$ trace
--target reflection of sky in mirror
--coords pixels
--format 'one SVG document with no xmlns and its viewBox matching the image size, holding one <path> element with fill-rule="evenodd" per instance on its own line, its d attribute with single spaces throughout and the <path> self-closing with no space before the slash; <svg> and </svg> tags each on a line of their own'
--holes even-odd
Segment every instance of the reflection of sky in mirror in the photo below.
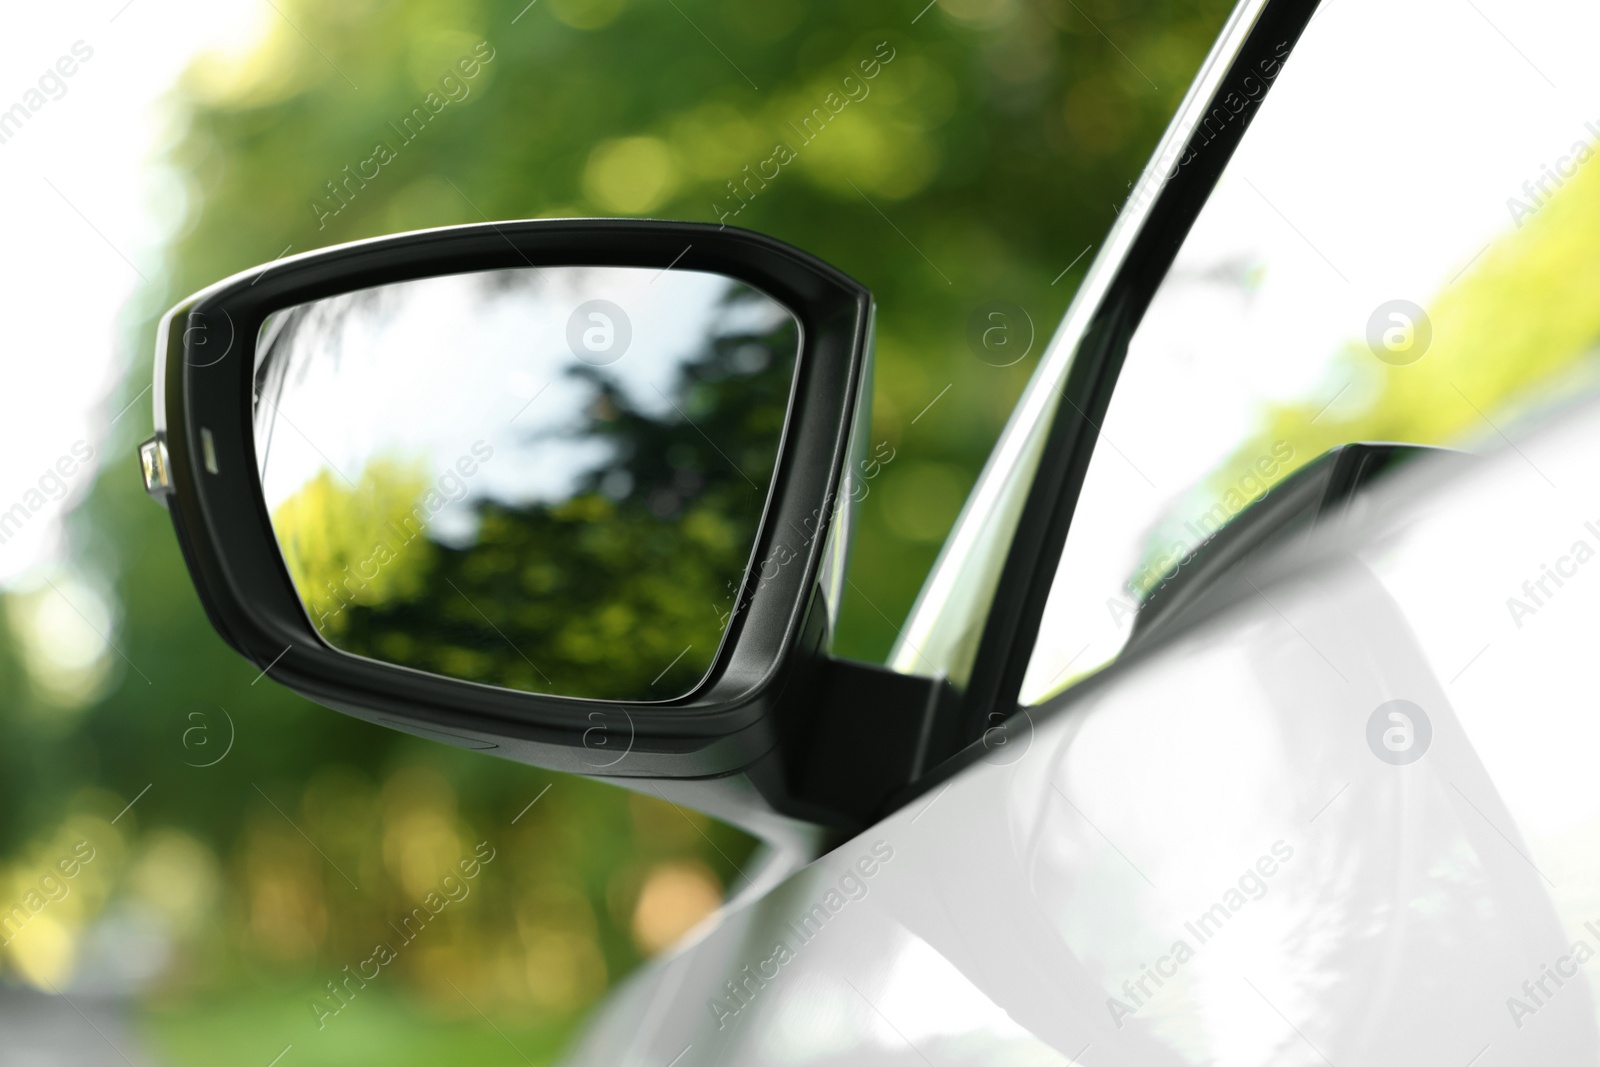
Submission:
<svg viewBox="0 0 1600 1067">
<path fill-rule="evenodd" d="M 599 368 L 637 409 L 659 419 L 682 407 L 680 371 L 716 337 L 769 332 L 791 316 L 781 306 L 726 277 L 702 272 L 609 267 L 548 267 L 444 276 L 370 289 L 302 306 L 281 394 L 258 402 L 257 439 L 267 507 L 272 510 L 330 465 L 343 480 L 358 480 L 367 461 L 378 456 L 424 461 L 444 495 L 463 498 L 434 517 L 433 536 L 449 540 L 469 539 L 474 529 L 470 503 L 487 498 L 511 505 L 561 501 L 573 493 L 582 476 L 610 458 L 608 444 L 580 437 L 596 387 L 571 371 L 585 367 L 568 345 L 568 323 L 581 304 L 602 299 L 621 307 L 631 326 L 631 340 L 621 357 Z M 449 471 L 481 440 L 493 448 L 495 454 L 458 490 Z M 263 326 L 257 365 L 286 357 L 278 333 L 288 313 L 278 313 Z"/>
<path fill-rule="evenodd" d="M 1508 199 L 1533 204 L 1523 183 L 1537 181 L 1579 142 L 1600 153 L 1600 68 L 1590 53 L 1600 34 L 1600 9 L 1593 4 L 1492 2 L 1343 0 L 1322 7 L 1272 86 L 1133 339 L 1103 431 L 1105 441 L 1089 471 L 1071 537 L 1024 694 L 1029 701 L 1046 692 L 1067 667 L 1078 673 L 1116 654 L 1127 634 L 1105 607 L 1140 562 L 1162 517 L 1214 503 L 1189 494 L 1262 422 L 1268 405 L 1301 400 L 1339 416 L 1366 408 L 1383 380 L 1375 373 L 1351 376 L 1339 357 L 1347 344 L 1361 344 L 1373 309 L 1398 298 L 1429 308 L 1437 295 L 1468 270 L 1487 245 L 1518 230 Z"/>
</svg>

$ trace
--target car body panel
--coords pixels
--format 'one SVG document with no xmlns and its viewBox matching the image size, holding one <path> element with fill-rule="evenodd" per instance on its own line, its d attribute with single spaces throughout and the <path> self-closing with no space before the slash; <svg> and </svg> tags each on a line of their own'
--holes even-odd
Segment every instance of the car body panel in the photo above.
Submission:
<svg viewBox="0 0 1600 1067">
<path fill-rule="evenodd" d="M 1425 461 L 1377 489 L 1357 516 L 1286 554 L 1250 563 L 1236 603 L 1194 628 L 1129 654 L 1095 678 L 1027 714 L 1024 727 L 967 753 L 969 766 L 945 784 L 799 872 L 770 893 L 727 910 L 632 980 L 597 1017 L 571 1063 L 615 1065 L 937 1063 L 1247 1064 L 1600 1063 L 1595 991 L 1600 947 L 1600 721 L 1591 708 L 1594 619 L 1600 616 L 1600 565 L 1583 569 L 1600 547 L 1600 409 L 1592 407 L 1468 470 L 1443 474 Z M 1387 706 L 1423 708 L 1413 761 L 1380 755 Z M 1552 561 L 1566 583 L 1533 605 L 1521 583 Z"/>
</svg>

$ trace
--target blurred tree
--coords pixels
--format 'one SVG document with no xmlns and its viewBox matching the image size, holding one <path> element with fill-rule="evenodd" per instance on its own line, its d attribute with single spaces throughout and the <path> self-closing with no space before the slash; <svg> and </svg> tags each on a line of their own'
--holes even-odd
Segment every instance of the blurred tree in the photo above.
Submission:
<svg viewBox="0 0 1600 1067">
<path fill-rule="evenodd" d="M 879 305 L 874 433 L 907 451 L 865 507 L 838 647 L 848 656 L 883 658 L 976 472 L 1091 257 L 1061 272 L 1104 234 L 1229 7 L 1214 0 L 1147 0 L 1130 4 L 951 0 L 923 13 L 836 2 L 666 5 L 610 0 L 452 5 L 417 1 L 290 11 L 308 41 L 282 22 L 247 65 L 199 65 L 188 83 L 194 123 L 174 159 L 196 183 L 194 223 L 177 248 L 178 292 L 280 254 L 399 230 L 502 218 L 616 214 L 721 221 L 774 234 L 828 260 L 872 287 Z M 1002 369 L 980 360 L 963 342 L 967 317 L 998 296 L 1025 307 L 1037 332 L 1027 358 Z M 431 95 L 443 107 L 421 127 L 411 116 Z"/>
</svg>

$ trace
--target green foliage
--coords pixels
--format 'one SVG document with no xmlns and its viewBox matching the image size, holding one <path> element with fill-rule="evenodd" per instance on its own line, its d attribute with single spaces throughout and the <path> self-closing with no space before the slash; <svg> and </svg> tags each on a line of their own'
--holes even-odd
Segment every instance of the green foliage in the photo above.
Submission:
<svg viewBox="0 0 1600 1067">
<path fill-rule="evenodd" d="M 879 303 L 874 435 L 906 449 L 906 461 L 865 504 L 838 647 L 852 657 L 882 659 L 973 479 L 1091 256 L 1060 272 L 1103 235 L 1231 5 L 1215 0 L 1152 0 L 1131 4 L 954 0 L 927 11 L 838 2 L 646 4 L 627 0 L 545 0 L 529 9 L 510 1 L 461 5 L 419 2 L 297 6 L 290 15 L 328 60 L 282 23 L 253 62 L 191 79 L 196 106 L 191 133 L 175 154 L 202 196 L 177 256 L 177 293 L 280 254 L 406 229 L 506 218 L 626 214 L 717 221 L 770 233 L 830 261 L 870 286 Z M 968 316 L 995 297 L 1026 307 L 1039 332 L 1027 359 L 1002 369 L 978 360 L 963 341 Z M 402 122 L 452 70 L 466 93 L 416 131 Z M 833 94 L 849 102 L 821 128 L 803 122 Z M 492 56 L 470 80 L 458 71 L 482 41 Z M 795 155 L 769 182 L 775 148 L 782 143 Z M 393 152 L 390 162 L 362 168 L 380 142 Z M 898 491 L 896 479 L 939 492 Z M 844 78 L 867 93 L 850 101 Z"/>
<path fill-rule="evenodd" d="M 324 637 L 334 642 L 349 629 L 349 618 L 344 611 L 347 596 L 354 604 L 369 607 L 414 597 L 421 591 L 424 573 L 430 568 L 433 543 L 425 538 L 405 538 L 394 535 L 418 509 L 426 491 L 431 488 L 426 466 L 380 456 L 370 461 L 359 474 L 356 486 L 349 490 L 337 483 L 335 472 L 325 469 L 272 512 L 273 528 L 287 568 L 309 614 Z M 359 581 L 346 580 L 353 569 Z"/>
<path fill-rule="evenodd" d="M 420 1025 L 408 1003 L 387 994 L 375 993 L 361 1016 L 350 1018 L 348 1026 L 331 1027 L 313 1040 L 298 1041 L 290 1055 L 302 1067 L 430 1067 L 443 1063 L 469 1064 L 473 1067 L 526 1067 L 527 1062 L 550 1063 L 569 1039 L 572 1025 L 530 1025 L 502 1022 L 497 1030 L 484 1025 L 477 1016 L 466 1016 Z M 299 999 L 259 996 L 217 1004 L 202 1014 L 157 1009 L 143 1026 L 148 1040 L 176 1064 L 215 1065 L 221 1050 L 234 1050 L 266 1065 L 290 1040 L 281 1036 L 305 1010 Z"/>
</svg>

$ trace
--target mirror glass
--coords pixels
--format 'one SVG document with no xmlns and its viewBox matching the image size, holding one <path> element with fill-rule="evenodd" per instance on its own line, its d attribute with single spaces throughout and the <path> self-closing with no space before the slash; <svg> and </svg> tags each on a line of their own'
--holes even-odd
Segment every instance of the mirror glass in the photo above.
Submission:
<svg viewBox="0 0 1600 1067">
<path fill-rule="evenodd" d="M 715 659 L 752 552 L 782 441 L 800 342 L 800 325 L 790 310 L 740 281 L 698 271 L 607 267 L 533 267 L 443 276 L 380 286 L 286 308 L 267 317 L 257 338 L 253 433 L 265 502 L 290 576 L 318 633 L 337 650 L 440 675 L 523 691 L 610 700 L 665 701 L 693 691 Z"/>
</svg>

